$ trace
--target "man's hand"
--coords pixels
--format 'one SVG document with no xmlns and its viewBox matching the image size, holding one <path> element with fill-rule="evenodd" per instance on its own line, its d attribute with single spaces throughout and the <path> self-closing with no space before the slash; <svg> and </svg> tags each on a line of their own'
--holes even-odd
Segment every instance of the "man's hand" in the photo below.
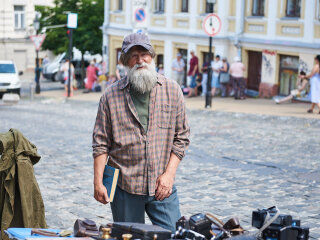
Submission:
<svg viewBox="0 0 320 240">
<path fill-rule="evenodd" d="M 174 176 L 171 175 L 173 174 L 167 173 L 166 172 L 159 176 L 156 182 L 156 190 L 155 197 L 156 199 L 161 201 L 170 196 L 172 192 L 172 189 L 174 181 Z"/>
<path fill-rule="evenodd" d="M 104 204 L 106 204 L 110 202 L 109 198 L 108 197 L 107 190 L 103 184 L 95 184 L 94 187 L 94 198 L 98 201 Z"/>
<path fill-rule="evenodd" d="M 107 154 L 103 154 L 94 158 L 94 198 L 98 201 L 104 204 L 105 204 L 109 203 L 109 199 L 107 194 L 107 190 L 103 184 L 102 182 L 103 176 L 103 174 L 105 167 L 107 159 Z"/>
</svg>

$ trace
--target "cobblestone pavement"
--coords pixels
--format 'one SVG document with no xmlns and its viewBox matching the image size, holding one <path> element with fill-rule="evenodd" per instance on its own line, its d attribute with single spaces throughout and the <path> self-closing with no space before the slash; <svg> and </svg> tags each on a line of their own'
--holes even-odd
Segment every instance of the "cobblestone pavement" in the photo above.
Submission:
<svg viewBox="0 0 320 240">
<path fill-rule="evenodd" d="M 243 226 L 251 231 L 251 214 L 254 209 L 277 205 L 281 212 L 302 220 L 302 225 L 311 227 L 311 239 L 320 239 L 320 157 L 319 153 L 320 143 L 320 121 L 316 119 L 306 119 L 290 117 L 279 117 L 200 110 L 187 111 L 191 127 L 191 145 L 184 160 L 180 164 L 176 179 L 176 183 L 179 193 L 182 214 L 188 216 L 200 212 L 211 212 L 224 220 L 233 216 L 238 216 Z M 51 99 L 45 99 L 32 102 L 25 100 L 14 106 L 0 106 L 0 132 L 5 132 L 12 128 L 18 129 L 32 142 L 37 146 L 42 159 L 35 167 L 35 172 L 45 203 L 47 224 L 53 228 L 72 228 L 76 218 L 89 218 L 100 224 L 112 221 L 109 207 L 96 202 L 93 197 L 93 163 L 91 153 L 91 135 L 97 109 L 97 103 L 70 101 L 64 102 Z"/>
</svg>

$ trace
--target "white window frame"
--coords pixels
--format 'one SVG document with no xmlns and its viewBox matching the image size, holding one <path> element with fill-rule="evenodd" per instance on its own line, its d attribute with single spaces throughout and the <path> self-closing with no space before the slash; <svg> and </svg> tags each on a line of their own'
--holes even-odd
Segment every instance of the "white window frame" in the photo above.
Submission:
<svg viewBox="0 0 320 240">
<path fill-rule="evenodd" d="M 154 5 L 154 11 L 157 13 L 164 13 L 165 11 L 165 0 L 155 0 Z M 161 9 L 161 5 L 163 5 L 163 9 Z"/>
<path fill-rule="evenodd" d="M 316 15 L 316 20 L 319 21 L 320 21 L 320 0 L 317 0 Z"/>
<path fill-rule="evenodd" d="M 25 29 L 25 6 L 21 5 L 14 5 L 14 25 L 15 30 L 20 30 Z M 16 10 L 15 8 L 17 7 L 21 7 L 23 9 L 21 10 Z"/>
<path fill-rule="evenodd" d="M 263 17 L 265 14 L 265 0 L 253 0 L 252 3 L 252 16 L 254 16 Z M 263 4 L 263 12 L 260 12 L 260 11 L 262 7 Z"/>
<path fill-rule="evenodd" d="M 184 13 L 188 13 L 189 11 L 189 0 L 181 0 L 181 6 L 180 11 Z M 186 5 L 187 10 L 186 8 L 187 11 L 183 11 L 183 1 L 186 1 L 187 7 Z"/>
<path fill-rule="evenodd" d="M 286 17 L 301 18 L 301 9 L 302 1 L 300 0 L 286 0 L 286 8 L 285 12 L 286 10 L 285 15 Z M 299 1 L 300 9 L 299 8 L 299 13 L 296 12 L 295 15 L 290 15 L 292 14 L 287 11 L 289 11 L 288 6 L 289 8 L 289 1 Z"/>
</svg>

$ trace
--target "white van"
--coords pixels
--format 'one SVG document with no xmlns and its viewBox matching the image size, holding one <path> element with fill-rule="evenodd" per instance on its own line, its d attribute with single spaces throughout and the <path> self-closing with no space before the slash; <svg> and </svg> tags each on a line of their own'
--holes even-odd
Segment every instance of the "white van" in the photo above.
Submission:
<svg viewBox="0 0 320 240">
<path fill-rule="evenodd" d="M 20 95 L 21 84 L 19 76 L 23 74 L 22 72 L 17 73 L 17 69 L 13 61 L 1 61 L 0 59 L 0 96 L 1 96 L 5 93 L 16 93 Z"/>
<path fill-rule="evenodd" d="M 63 53 L 59 55 L 51 62 L 50 62 L 43 66 L 42 73 L 44 78 L 48 79 L 49 80 L 56 81 L 60 79 L 57 79 L 57 74 L 60 69 L 60 65 L 64 62 L 66 55 L 66 53 Z"/>
</svg>

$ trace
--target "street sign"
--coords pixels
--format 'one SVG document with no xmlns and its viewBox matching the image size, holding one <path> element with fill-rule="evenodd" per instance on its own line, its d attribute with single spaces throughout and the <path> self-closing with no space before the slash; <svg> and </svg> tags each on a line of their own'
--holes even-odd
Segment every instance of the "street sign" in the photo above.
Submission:
<svg viewBox="0 0 320 240">
<path fill-rule="evenodd" d="M 34 44 L 36 48 L 37 52 L 39 50 L 46 36 L 45 34 L 41 34 L 37 35 L 34 35 L 30 36 L 30 38 Z"/>
<path fill-rule="evenodd" d="M 208 15 L 207 15 L 203 22 L 203 28 L 206 34 L 212 37 L 216 35 L 220 32 L 221 28 L 221 21 L 217 14 L 210 14 Z"/>
<path fill-rule="evenodd" d="M 146 17 L 146 14 L 144 9 L 142 8 L 140 8 L 136 10 L 135 13 L 135 17 L 136 21 L 141 22 L 145 21 Z"/>
<path fill-rule="evenodd" d="M 73 29 L 77 28 L 77 22 L 78 14 L 76 13 L 68 13 L 67 23 L 67 27 L 69 28 L 73 28 Z"/>
<path fill-rule="evenodd" d="M 148 17 L 147 10 L 148 12 L 147 0 L 133 0 L 132 3 L 132 23 L 133 29 L 146 29 L 147 27 Z"/>
</svg>

